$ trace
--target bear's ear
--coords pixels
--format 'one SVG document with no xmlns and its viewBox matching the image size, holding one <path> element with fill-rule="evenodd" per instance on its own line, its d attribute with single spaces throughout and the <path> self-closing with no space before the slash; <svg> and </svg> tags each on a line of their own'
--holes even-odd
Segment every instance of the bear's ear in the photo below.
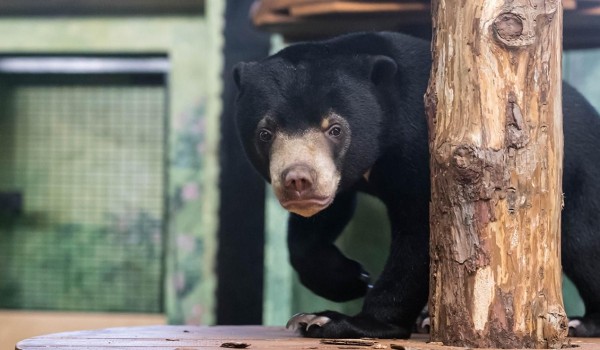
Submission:
<svg viewBox="0 0 600 350">
<path fill-rule="evenodd" d="M 254 63 L 256 62 L 245 63 L 247 62 L 239 62 L 234 66 L 233 71 L 233 78 L 236 85 L 239 90 L 243 84 L 244 80 L 244 76 L 247 74 L 248 68 L 256 64 Z"/>
<path fill-rule="evenodd" d="M 370 65 L 370 77 L 372 82 L 376 85 L 383 83 L 392 79 L 397 71 L 397 65 L 395 61 L 390 57 L 386 56 L 375 56 L 371 58 Z"/>
</svg>

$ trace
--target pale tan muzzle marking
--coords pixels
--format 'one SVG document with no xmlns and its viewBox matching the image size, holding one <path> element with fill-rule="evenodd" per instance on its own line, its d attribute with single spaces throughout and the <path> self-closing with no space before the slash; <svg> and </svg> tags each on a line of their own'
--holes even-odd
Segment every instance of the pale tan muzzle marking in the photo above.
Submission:
<svg viewBox="0 0 600 350">
<path fill-rule="evenodd" d="M 277 197 L 282 204 L 287 200 L 285 192 L 285 185 L 282 180 L 282 173 L 291 166 L 301 164 L 309 167 L 314 170 L 316 175 L 314 179 L 312 197 L 317 198 L 328 197 L 334 199 L 341 176 L 334 162 L 332 152 L 325 135 L 319 130 L 314 129 L 308 131 L 301 135 L 291 135 L 281 132 L 276 132 L 270 152 L 270 173 L 272 186 Z M 313 206 L 298 208 L 292 206 L 287 209 L 300 215 L 305 216 L 312 216 L 326 207 Z"/>
</svg>

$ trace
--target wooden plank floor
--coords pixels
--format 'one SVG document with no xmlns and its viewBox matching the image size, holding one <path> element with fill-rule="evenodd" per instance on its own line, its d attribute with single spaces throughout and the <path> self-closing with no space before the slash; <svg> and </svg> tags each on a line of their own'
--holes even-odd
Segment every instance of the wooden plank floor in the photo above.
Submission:
<svg viewBox="0 0 600 350">
<path fill-rule="evenodd" d="M 0 350 L 14 349 L 16 343 L 23 339 L 52 333 L 61 332 L 118 327 L 128 327 L 166 324 L 166 316 L 161 314 L 121 313 L 68 312 L 9 310 L 0 310 Z"/>
<path fill-rule="evenodd" d="M 49 349 L 89 349 L 93 350 L 126 349 L 224 349 L 229 342 L 231 347 L 254 349 L 390 349 L 399 348 L 398 344 L 407 350 L 464 350 L 464 348 L 448 347 L 437 344 L 426 343 L 428 336 L 419 335 L 409 340 L 371 340 L 372 344 L 355 345 L 351 344 L 323 344 L 320 339 L 301 338 L 296 333 L 278 327 L 240 326 L 197 327 L 193 326 L 151 326 L 147 327 L 126 327 L 52 334 L 23 340 L 16 345 L 16 349 L 28 350 Z M 585 350 L 600 349 L 600 339 L 571 339 L 572 344 L 578 346 L 576 350 Z"/>
</svg>

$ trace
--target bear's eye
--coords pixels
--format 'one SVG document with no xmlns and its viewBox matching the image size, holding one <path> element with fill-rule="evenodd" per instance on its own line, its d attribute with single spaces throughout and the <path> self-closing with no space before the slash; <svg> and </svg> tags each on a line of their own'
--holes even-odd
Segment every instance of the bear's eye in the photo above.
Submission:
<svg viewBox="0 0 600 350">
<path fill-rule="evenodd" d="M 270 142 L 272 139 L 273 138 L 272 133 L 270 130 L 266 129 L 261 129 L 258 134 L 259 140 L 262 142 Z"/>
<path fill-rule="evenodd" d="M 341 136 L 342 132 L 342 130 L 340 126 L 338 125 L 334 125 L 330 127 L 327 132 L 329 136 L 336 138 Z"/>
</svg>

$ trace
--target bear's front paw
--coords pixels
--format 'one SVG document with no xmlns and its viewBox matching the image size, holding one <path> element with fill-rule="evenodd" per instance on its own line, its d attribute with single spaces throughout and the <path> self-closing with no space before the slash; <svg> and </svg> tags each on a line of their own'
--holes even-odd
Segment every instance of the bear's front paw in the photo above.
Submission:
<svg viewBox="0 0 600 350">
<path fill-rule="evenodd" d="M 571 337 L 600 337 L 600 315 L 593 314 L 595 315 L 587 315 L 583 317 L 570 318 L 568 325 L 569 329 L 568 334 Z"/>
<path fill-rule="evenodd" d="M 372 317 L 365 315 L 349 316 L 333 311 L 325 311 L 312 314 L 302 313 L 294 315 L 288 322 L 286 326 L 289 329 L 299 330 L 304 337 L 318 338 L 407 338 L 411 335 L 408 329 L 395 325 L 382 322 Z"/>
</svg>

